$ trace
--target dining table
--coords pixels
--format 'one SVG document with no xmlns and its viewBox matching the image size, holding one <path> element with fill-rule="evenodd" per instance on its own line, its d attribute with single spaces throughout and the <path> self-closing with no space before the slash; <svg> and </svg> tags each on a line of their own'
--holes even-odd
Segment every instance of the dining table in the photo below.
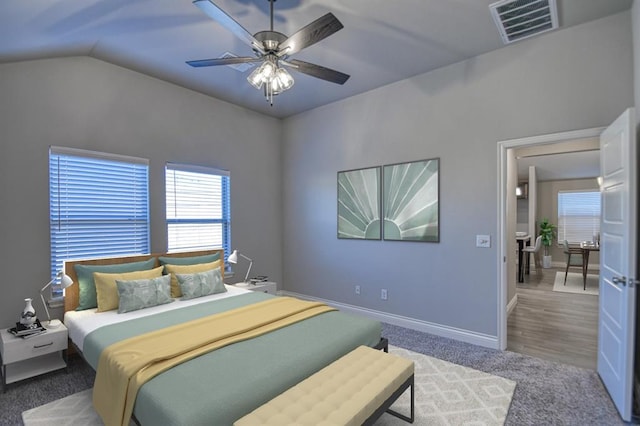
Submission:
<svg viewBox="0 0 640 426">
<path fill-rule="evenodd" d="M 588 268 L 589 256 L 592 251 L 600 252 L 600 247 L 598 243 L 593 242 L 589 241 L 584 241 L 580 243 L 580 249 L 582 250 L 583 262 L 582 268 L 583 280 L 583 289 L 586 290 L 586 281 Z"/>
<path fill-rule="evenodd" d="M 525 245 L 530 245 L 531 237 L 529 234 L 522 234 L 516 233 L 516 240 L 518 244 L 518 282 L 524 282 L 524 256 L 523 249 Z"/>
</svg>

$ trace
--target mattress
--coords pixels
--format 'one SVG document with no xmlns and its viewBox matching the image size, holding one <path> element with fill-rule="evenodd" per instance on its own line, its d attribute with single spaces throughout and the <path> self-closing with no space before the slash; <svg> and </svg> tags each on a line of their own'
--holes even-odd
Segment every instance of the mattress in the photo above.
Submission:
<svg viewBox="0 0 640 426">
<path fill-rule="evenodd" d="M 139 391 L 133 413 L 142 425 L 228 425 L 360 345 L 374 346 L 379 342 L 381 331 L 379 322 L 334 310 L 258 337 L 219 349 L 172 368 L 149 381 Z M 170 303 L 174 308 L 151 313 L 140 313 L 134 318 L 122 319 L 120 315 L 114 313 L 115 318 L 106 320 L 109 324 L 85 326 L 84 322 L 97 323 L 98 320 L 81 321 L 79 313 L 68 314 L 70 329 L 83 328 L 74 332 L 75 338 L 82 335 L 82 347 L 85 358 L 92 367 L 96 368 L 101 351 L 110 344 L 128 337 L 189 320 L 258 302 L 275 296 L 232 288 L 224 297 L 200 300 L 187 306 L 177 302 Z M 83 327 L 76 327 L 78 322 L 83 322 Z M 93 316 L 103 316 L 104 312 Z"/>
</svg>

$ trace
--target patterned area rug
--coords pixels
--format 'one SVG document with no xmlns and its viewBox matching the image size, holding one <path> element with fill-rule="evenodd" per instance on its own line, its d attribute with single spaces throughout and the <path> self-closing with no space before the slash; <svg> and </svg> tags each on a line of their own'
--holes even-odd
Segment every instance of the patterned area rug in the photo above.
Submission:
<svg viewBox="0 0 640 426">
<path fill-rule="evenodd" d="M 415 425 L 427 425 L 431 426 L 446 425 L 503 425 L 515 390 L 516 383 L 510 380 L 407 350 L 390 346 L 390 353 L 415 361 Z M 89 389 L 33 409 L 22 412 L 24 426 L 67 425 L 98 426 L 103 424 L 91 406 L 91 389 Z M 396 411 L 408 415 L 410 411 L 409 389 L 391 407 Z M 405 426 L 409 423 L 385 413 L 376 423 L 376 426 Z"/>
<path fill-rule="evenodd" d="M 555 278 L 553 291 L 582 294 L 599 295 L 599 275 L 587 274 L 586 286 L 586 290 L 584 290 L 584 283 L 582 273 L 568 272 L 566 284 L 564 286 L 564 279 L 565 273 L 558 271 Z"/>
</svg>

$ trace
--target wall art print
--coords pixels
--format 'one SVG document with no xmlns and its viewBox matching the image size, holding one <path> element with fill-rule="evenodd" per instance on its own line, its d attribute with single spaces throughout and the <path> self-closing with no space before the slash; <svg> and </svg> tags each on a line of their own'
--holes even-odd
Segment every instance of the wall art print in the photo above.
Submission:
<svg viewBox="0 0 640 426">
<path fill-rule="evenodd" d="M 383 166 L 383 240 L 398 241 L 439 242 L 439 158 L 388 165 Z"/>
<path fill-rule="evenodd" d="M 337 233 L 339 239 L 354 239 L 381 240 L 381 223 L 380 219 L 381 199 L 381 167 L 374 167 L 338 172 L 337 182 L 338 186 L 337 191 L 338 212 L 337 223 Z"/>
</svg>

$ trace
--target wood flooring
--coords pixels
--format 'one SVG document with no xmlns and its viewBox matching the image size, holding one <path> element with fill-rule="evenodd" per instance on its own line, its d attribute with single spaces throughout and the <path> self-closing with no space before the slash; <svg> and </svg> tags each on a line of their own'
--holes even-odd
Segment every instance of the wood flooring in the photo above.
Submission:
<svg viewBox="0 0 640 426">
<path fill-rule="evenodd" d="M 598 303 L 598 296 L 556 292 L 552 291 L 556 273 L 559 268 L 542 269 L 537 275 L 533 270 L 531 275 L 525 275 L 525 282 L 517 284 L 518 303 L 507 320 L 507 350 L 537 357 L 543 359 L 595 370 L 597 359 Z"/>
</svg>

